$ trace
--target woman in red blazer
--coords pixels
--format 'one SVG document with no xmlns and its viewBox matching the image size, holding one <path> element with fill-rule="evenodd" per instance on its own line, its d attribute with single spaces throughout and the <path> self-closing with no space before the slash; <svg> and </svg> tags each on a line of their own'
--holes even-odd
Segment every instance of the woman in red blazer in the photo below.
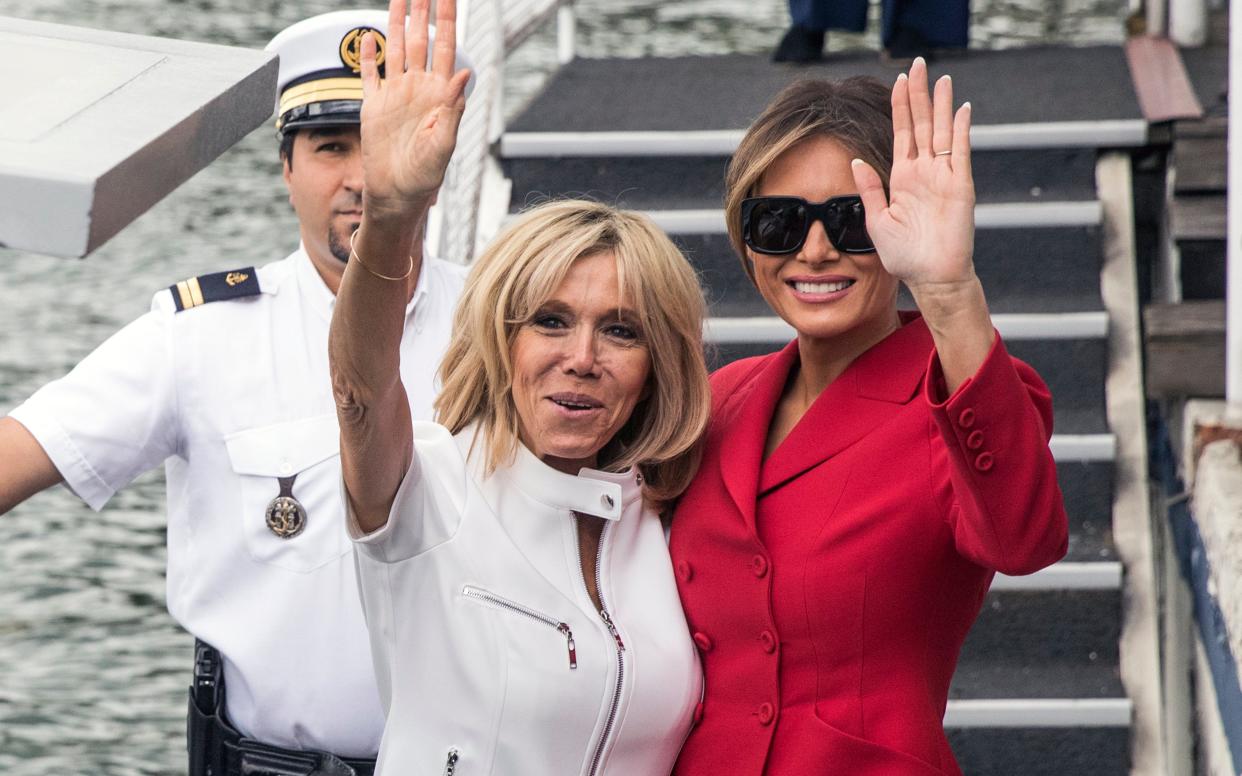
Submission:
<svg viewBox="0 0 1242 776">
<path fill-rule="evenodd" d="M 713 419 L 700 472 L 678 507 L 672 524 L 671 551 L 685 612 L 704 661 L 706 693 L 674 773 L 680 776 L 961 774 L 941 728 L 949 686 L 961 646 L 996 572 L 1028 574 L 1059 560 L 1067 549 L 1067 524 L 1048 442 L 1052 426 L 1051 394 L 1032 368 L 1010 357 L 994 329 L 972 261 L 974 192 L 970 166 L 968 102 L 953 112 L 951 81 L 945 76 L 929 94 L 925 64 L 918 59 L 890 90 L 872 79 L 800 82 L 784 90 L 750 128 L 729 167 L 726 202 L 730 236 L 746 271 L 772 309 L 797 330 L 797 339 L 778 353 L 731 363 L 713 375 Z M 899 313 L 895 303 L 899 281 L 909 287 L 919 312 Z"/>
</svg>

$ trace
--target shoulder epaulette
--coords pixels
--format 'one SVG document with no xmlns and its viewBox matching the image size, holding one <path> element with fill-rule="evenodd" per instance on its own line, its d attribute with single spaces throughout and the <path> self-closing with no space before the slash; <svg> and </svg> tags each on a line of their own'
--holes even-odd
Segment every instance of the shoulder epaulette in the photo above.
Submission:
<svg viewBox="0 0 1242 776">
<path fill-rule="evenodd" d="M 203 275 L 179 282 L 169 288 L 178 312 L 212 302 L 241 298 L 258 295 L 261 291 L 257 275 L 253 267 Z"/>
</svg>

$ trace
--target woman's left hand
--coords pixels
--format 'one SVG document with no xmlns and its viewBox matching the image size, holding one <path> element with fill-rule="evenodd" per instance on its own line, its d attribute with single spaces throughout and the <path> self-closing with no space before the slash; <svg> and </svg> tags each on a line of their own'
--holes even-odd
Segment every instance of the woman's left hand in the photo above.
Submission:
<svg viewBox="0 0 1242 776">
<path fill-rule="evenodd" d="M 917 298 L 923 285 L 943 292 L 960 283 L 974 283 L 973 252 L 975 198 L 970 159 L 970 103 L 953 112 L 952 80 L 946 75 L 936 82 L 934 100 L 929 93 L 926 62 L 918 57 L 907 75 L 900 75 L 892 91 L 894 157 L 887 200 L 879 175 L 866 162 L 854 161 L 853 172 L 866 212 L 867 228 L 885 269 L 910 287 Z"/>
</svg>

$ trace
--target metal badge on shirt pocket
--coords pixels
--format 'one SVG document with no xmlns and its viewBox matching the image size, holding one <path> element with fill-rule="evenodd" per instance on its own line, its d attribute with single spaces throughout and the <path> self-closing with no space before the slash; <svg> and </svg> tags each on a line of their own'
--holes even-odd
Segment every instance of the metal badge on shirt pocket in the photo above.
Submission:
<svg viewBox="0 0 1242 776">
<path fill-rule="evenodd" d="M 240 498 L 238 518 L 248 552 L 255 561 L 302 573 L 312 571 L 345 555 L 350 549 L 341 494 L 339 455 L 339 429 L 335 412 L 243 430 L 227 435 L 224 440 L 233 472 L 238 476 Z"/>
<path fill-rule="evenodd" d="M 279 477 L 280 494 L 268 504 L 265 514 L 267 527 L 277 536 L 283 539 L 291 539 L 302 533 L 306 526 L 307 512 L 303 505 L 293 496 L 292 488 L 297 476 Z"/>
</svg>

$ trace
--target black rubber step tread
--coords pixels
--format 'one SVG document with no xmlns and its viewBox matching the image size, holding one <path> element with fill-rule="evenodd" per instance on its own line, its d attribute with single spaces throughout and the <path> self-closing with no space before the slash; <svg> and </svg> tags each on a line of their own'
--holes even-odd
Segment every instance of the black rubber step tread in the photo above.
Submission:
<svg viewBox="0 0 1242 776">
<path fill-rule="evenodd" d="M 989 307 L 993 313 L 1041 313 L 1098 311 L 1102 309 L 1099 285 L 1100 231 L 1098 227 L 1055 227 L 1051 228 L 986 229 L 976 232 L 975 267 L 987 295 Z M 743 271 L 725 234 L 696 235 L 678 235 L 673 238 L 699 272 L 714 317 L 769 316 L 770 311 Z M 903 291 L 902 306 L 913 307 L 910 297 Z"/>
<path fill-rule="evenodd" d="M 1174 191 L 1178 194 L 1224 193 L 1227 183 L 1227 169 L 1226 138 L 1222 137 L 1179 137 L 1174 140 L 1171 162 L 1175 170 Z"/>
<path fill-rule="evenodd" d="M 1065 727 L 1061 728 L 963 728 L 945 730 L 964 776 L 1127 776 L 1130 772 L 1130 728 Z"/>
<path fill-rule="evenodd" d="M 1226 244 L 1223 240 L 1193 240 L 1179 241 L 1178 246 L 1180 257 L 1180 275 L 1183 299 L 1192 300 L 1224 299 L 1226 291 Z"/>
<path fill-rule="evenodd" d="M 722 208 L 724 193 L 724 177 L 729 158 L 718 156 L 693 157 L 585 157 L 510 159 L 503 162 L 505 174 L 512 179 L 511 211 L 516 212 L 550 198 L 585 197 L 629 209 L 656 210 Z M 1093 149 L 1049 149 L 976 152 L 972 161 L 978 203 L 1032 203 L 1062 201 L 1088 201 L 1096 199 L 1094 176 L 1096 154 Z"/>
<path fill-rule="evenodd" d="M 1213 194 L 1181 195 L 1174 198 L 1170 210 L 1171 227 L 1174 239 L 1181 241 L 1225 240 L 1227 227 L 1225 194 L 1222 192 Z"/>
<path fill-rule="evenodd" d="M 1121 592 L 1117 590 L 1056 590 L 1048 591 L 992 591 L 989 595 L 962 649 L 950 693 L 952 699 L 1013 698 L 1105 698 L 1125 696 L 1118 669 L 1118 648 L 1121 626 Z"/>
<path fill-rule="evenodd" d="M 1079 562 L 1117 560 L 1111 529 L 1113 488 L 1113 464 L 1108 461 L 1061 461 L 1057 463 L 1058 478 L 1069 522 L 1069 548 L 1065 560 Z M 713 369 L 741 358 L 773 352 L 781 347 L 784 343 L 758 343 L 752 344 L 710 345 L 708 349 L 709 367 Z M 1079 433 L 1065 427 L 1054 417 L 1056 433 Z M 1040 372 L 1047 379 L 1058 372 Z M 1054 413 L 1059 399 L 1054 391 Z"/>
<path fill-rule="evenodd" d="M 1114 465 L 1108 461 L 1079 462 L 1075 461 L 1059 461 L 1057 465 L 1057 475 L 1069 521 L 1069 548 L 1065 560 L 1071 562 L 1118 561 L 1111 528 L 1114 481 Z"/>
<path fill-rule="evenodd" d="M 1042 340 L 1012 340 L 1005 343 L 1010 354 L 1033 366 L 1047 384 L 1053 395 L 1055 433 L 1107 433 L 1106 407 L 1104 386 L 1107 370 L 1107 340 L 1098 339 Z"/>
<path fill-rule="evenodd" d="M 1214 45 L 1197 48 L 1181 48 L 1180 53 L 1197 97 L 1207 116 L 1224 116 L 1227 99 L 1228 61 L 1228 47 L 1224 45 Z"/>
<path fill-rule="evenodd" d="M 1015 341 L 1009 349 L 1018 357 L 1032 365 L 1048 385 L 1053 394 L 1054 432 L 1060 434 L 1098 434 L 1107 432 L 1103 382 L 1105 368 L 1103 340 L 1052 340 L 1048 341 Z M 711 343 L 708 348 L 709 368 L 715 369 L 739 358 L 773 352 L 785 343 Z"/>
<path fill-rule="evenodd" d="M 793 68 L 771 62 L 766 55 L 616 59 L 577 59 L 559 69 L 536 99 L 509 126 L 510 131 L 593 131 L 744 129 L 784 85 L 801 78 L 871 75 L 890 85 L 902 69 L 898 64 L 881 63 L 873 50 L 832 55 L 822 64 Z M 1142 118 L 1122 48 L 1111 45 L 1076 48 L 1038 47 L 968 51 L 959 56 L 942 56 L 930 64 L 931 77 L 952 73 L 956 101 L 972 101 L 974 125 Z"/>
</svg>

